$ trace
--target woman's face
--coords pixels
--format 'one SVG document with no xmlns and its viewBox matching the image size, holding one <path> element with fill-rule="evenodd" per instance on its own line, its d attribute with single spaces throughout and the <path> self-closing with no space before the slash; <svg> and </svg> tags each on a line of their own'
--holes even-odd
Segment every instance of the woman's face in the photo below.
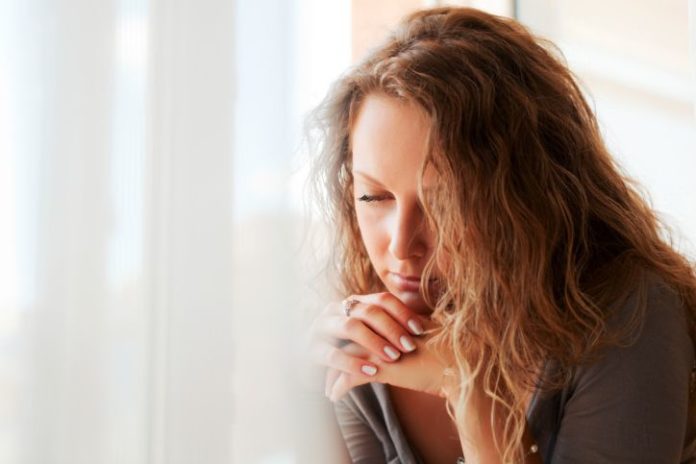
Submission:
<svg viewBox="0 0 696 464">
<path fill-rule="evenodd" d="M 418 106 L 381 95 L 368 95 L 361 105 L 351 133 L 355 207 L 357 219 L 363 241 L 374 269 L 387 289 L 413 310 L 422 314 L 431 312 L 419 291 L 420 278 L 424 267 L 433 250 L 433 233 L 427 229 L 417 189 L 419 172 L 426 155 L 426 139 L 428 131 L 428 117 Z M 422 183 L 424 191 L 433 184 L 434 177 L 427 171 Z"/>
</svg>

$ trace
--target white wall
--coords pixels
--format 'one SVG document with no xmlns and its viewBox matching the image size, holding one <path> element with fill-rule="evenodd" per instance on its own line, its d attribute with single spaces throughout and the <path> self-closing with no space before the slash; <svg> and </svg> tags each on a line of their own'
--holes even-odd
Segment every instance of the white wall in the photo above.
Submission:
<svg viewBox="0 0 696 464">
<path fill-rule="evenodd" d="M 520 19 L 536 33 L 553 40 L 561 49 L 570 67 L 580 79 L 588 98 L 594 104 L 608 147 L 627 174 L 639 182 L 666 225 L 673 229 L 676 246 L 696 260 L 696 184 L 693 180 L 696 169 L 696 21 L 696 1 L 668 0 L 657 3 L 644 1 L 623 1 L 519 0 Z"/>
</svg>

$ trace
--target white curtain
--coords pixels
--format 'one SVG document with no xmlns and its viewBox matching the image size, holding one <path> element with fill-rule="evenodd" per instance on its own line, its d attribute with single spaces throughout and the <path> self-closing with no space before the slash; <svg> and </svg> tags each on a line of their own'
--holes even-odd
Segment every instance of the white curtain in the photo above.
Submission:
<svg viewBox="0 0 696 464">
<path fill-rule="evenodd" d="M 317 425 L 327 413 L 326 402 L 301 387 L 293 362 L 302 325 L 300 315 L 311 311 L 312 297 L 303 291 L 298 246 L 303 237 L 301 211 L 302 158 L 297 151 L 302 116 L 349 60 L 350 2 L 215 0 L 0 0 L 0 463 L 60 464 L 155 463 L 258 463 L 321 462 L 321 450 L 331 446 Z"/>
<path fill-rule="evenodd" d="M 223 462 L 231 455 L 233 339 L 230 283 L 232 279 L 231 163 L 233 99 L 233 16 L 231 3 L 170 1 L 20 0 L 2 2 L 2 78 L 0 85 L 2 96 L 2 252 L 1 396 L 0 457 L 1 462 L 54 463 Z"/>
</svg>

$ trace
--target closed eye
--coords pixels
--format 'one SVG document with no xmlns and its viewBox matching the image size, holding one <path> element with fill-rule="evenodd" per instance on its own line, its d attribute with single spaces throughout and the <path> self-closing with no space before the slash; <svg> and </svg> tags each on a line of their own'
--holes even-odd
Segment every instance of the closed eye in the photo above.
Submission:
<svg viewBox="0 0 696 464">
<path fill-rule="evenodd" d="M 367 202 L 373 202 L 378 201 L 387 200 L 389 197 L 385 195 L 369 195 L 365 194 L 358 198 L 358 201 Z"/>
</svg>

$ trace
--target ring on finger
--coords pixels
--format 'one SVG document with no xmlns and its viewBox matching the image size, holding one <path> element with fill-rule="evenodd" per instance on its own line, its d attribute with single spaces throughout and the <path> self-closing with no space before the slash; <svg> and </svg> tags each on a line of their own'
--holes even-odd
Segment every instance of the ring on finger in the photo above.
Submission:
<svg viewBox="0 0 696 464">
<path fill-rule="evenodd" d="M 357 300 L 348 298 L 343 300 L 342 304 L 342 308 L 344 313 L 346 317 L 350 317 L 350 312 L 353 308 L 358 302 Z"/>
</svg>

